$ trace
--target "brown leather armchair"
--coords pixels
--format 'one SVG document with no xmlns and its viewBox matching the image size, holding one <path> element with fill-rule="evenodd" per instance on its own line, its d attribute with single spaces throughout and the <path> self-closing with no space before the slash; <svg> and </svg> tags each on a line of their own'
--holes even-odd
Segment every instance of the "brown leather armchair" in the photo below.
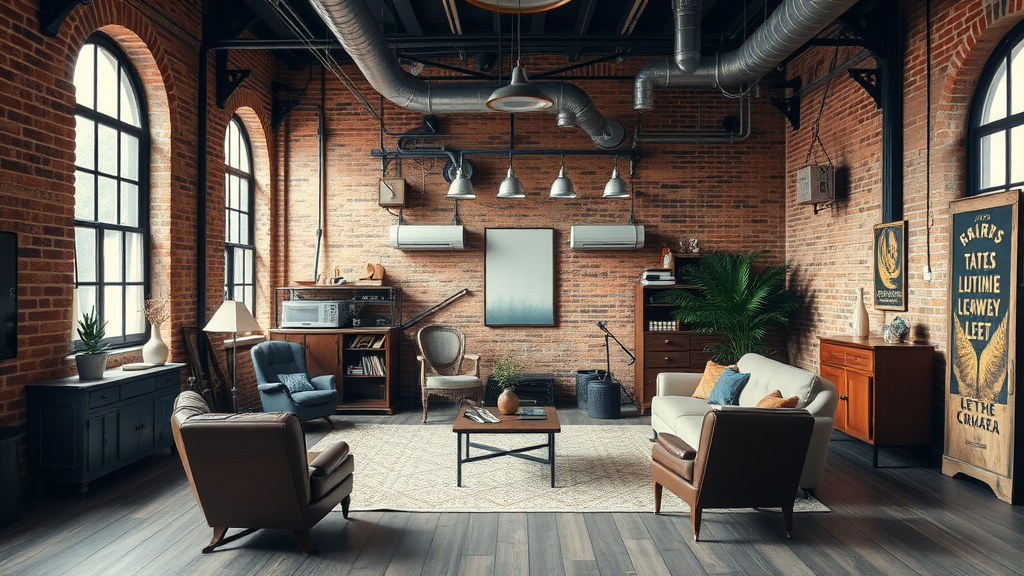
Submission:
<svg viewBox="0 0 1024 576">
<path fill-rule="evenodd" d="M 208 554 L 217 547 L 264 528 L 293 530 L 304 553 L 310 553 L 309 529 L 340 503 L 347 519 L 353 480 L 353 458 L 346 443 L 340 442 L 318 455 L 306 451 L 304 435 L 298 417 L 289 413 L 235 414 L 211 413 L 202 396 L 187 390 L 177 397 L 171 419 L 172 433 L 195 497 L 209 524 L 214 530 L 211 543 L 201 551 Z M 229 527 L 246 529 L 226 538 Z"/>
<path fill-rule="evenodd" d="M 731 508 L 781 507 L 786 537 L 791 538 L 793 507 L 815 419 L 806 410 L 751 408 L 724 408 L 710 411 L 704 416 L 698 451 L 676 436 L 662 431 L 653 449 L 651 466 L 656 514 L 660 511 L 662 491 L 665 486 L 689 505 L 694 538 L 698 542 L 702 510 L 708 509 Z"/>
</svg>

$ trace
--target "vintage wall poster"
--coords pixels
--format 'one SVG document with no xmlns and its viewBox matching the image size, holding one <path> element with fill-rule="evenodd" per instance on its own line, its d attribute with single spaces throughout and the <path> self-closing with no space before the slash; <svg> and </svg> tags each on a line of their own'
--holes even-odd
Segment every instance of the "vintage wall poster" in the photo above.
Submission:
<svg viewBox="0 0 1024 576">
<path fill-rule="evenodd" d="M 950 293 L 949 342 L 945 436 L 945 457 L 974 466 L 1001 477 L 1011 477 L 1014 428 L 1013 406 L 1015 402 L 1010 375 L 1015 355 L 1015 280 L 1017 191 L 988 198 L 982 197 L 953 203 L 950 256 Z"/>
<path fill-rule="evenodd" d="M 875 309 L 905 311 L 907 307 L 906 298 L 907 276 L 906 253 L 906 228 L 905 221 L 875 225 L 873 229 L 874 269 L 873 304 Z"/>
</svg>

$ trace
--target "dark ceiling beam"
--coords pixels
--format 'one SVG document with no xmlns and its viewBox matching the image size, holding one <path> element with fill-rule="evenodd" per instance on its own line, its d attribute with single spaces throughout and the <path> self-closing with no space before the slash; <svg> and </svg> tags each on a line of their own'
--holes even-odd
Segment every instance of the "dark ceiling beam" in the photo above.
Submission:
<svg viewBox="0 0 1024 576">
<path fill-rule="evenodd" d="M 633 0 L 631 4 L 623 12 L 622 16 L 616 29 L 618 30 L 620 35 L 628 36 L 631 35 L 640 18 L 648 4 L 648 0 Z"/>
<path fill-rule="evenodd" d="M 287 23 L 276 10 L 263 0 L 244 0 L 246 4 L 278 38 L 293 39 L 298 39 L 295 34 Z M 295 69 L 302 65 L 296 55 L 285 52 L 275 53 L 289 69 Z M 226 24 L 214 22 L 214 30 L 217 30 Z"/>
<path fill-rule="evenodd" d="M 582 0 L 574 29 L 576 34 L 582 36 L 588 33 L 596 2 L 595 0 Z"/>
<path fill-rule="evenodd" d="M 408 34 L 416 36 L 423 36 L 423 30 L 421 25 L 410 0 L 394 0 L 394 7 L 398 13 L 398 18 Z"/>
<path fill-rule="evenodd" d="M 736 38 L 738 35 L 741 39 L 745 39 L 744 34 L 744 27 L 746 32 L 745 36 L 748 37 L 766 20 L 765 5 L 765 0 L 750 0 L 745 3 L 746 9 L 739 8 L 736 18 L 724 29 L 724 38 Z M 774 10 L 774 9 L 767 12 L 768 17 Z"/>
<path fill-rule="evenodd" d="M 636 54 L 669 54 L 673 45 L 673 39 L 669 37 L 626 37 L 616 36 L 591 36 L 587 37 L 563 36 L 523 37 L 523 52 L 538 52 L 548 49 L 564 52 L 566 48 L 579 47 L 586 48 L 588 52 L 598 53 L 625 52 Z M 457 38 L 419 37 L 403 37 L 385 37 L 391 49 L 407 51 L 426 50 L 439 50 L 433 54 L 447 53 L 455 54 L 459 48 L 494 49 L 497 39 L 492 35 L 464 36 Z M 289 40 L 215 40 L 210 46 L 209 50 L 343 50 L 337 40 L 313 40 L 306 42 L 297 39 Z M 345 60 L 343 51 L 336 58 Z M 412 57 L 416 52 L 409 52 Z"/>
<path fill-rule="evenodd" d="M 718 2 L 718 0 L 703 0 L 701 10 L 701 17 L 702 19 L 707 17 L 709 13 L 713 10 L 715 6 Z"/>
</svg>

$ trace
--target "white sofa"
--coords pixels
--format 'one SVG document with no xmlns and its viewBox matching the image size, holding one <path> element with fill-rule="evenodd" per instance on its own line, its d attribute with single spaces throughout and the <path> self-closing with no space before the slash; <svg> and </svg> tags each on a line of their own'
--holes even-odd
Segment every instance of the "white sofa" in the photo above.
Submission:
<svg viewBox="0 0 1024 576">
<path fill-rule="evenodd" d="M 829 446 L 838 397 L 835 387 L 831 382 L 809 371 L 775 361 L 756 354 L 745 354 L 737 364 L 740 372 L 751 374 L 750 379 L 741 392 L 738 401 L 739 406 L 753 407 L 770 392 L 778 389 L 784 398 L 796 396 L 800 399 L 797 407 L 807 410 L 816 419 L 799 487 L 812 491 L 820 482 Z M 717 408 L 704 399 L 691 397 L 701 378 L 701 373 L 660 373 L 657 379 L 657 394 L 651 401 L 651 423 L 655 433 L 670 433 L 679 437 L 691 446 L 698 450 L 703 417 L 708 411 Z"/>
</svg>

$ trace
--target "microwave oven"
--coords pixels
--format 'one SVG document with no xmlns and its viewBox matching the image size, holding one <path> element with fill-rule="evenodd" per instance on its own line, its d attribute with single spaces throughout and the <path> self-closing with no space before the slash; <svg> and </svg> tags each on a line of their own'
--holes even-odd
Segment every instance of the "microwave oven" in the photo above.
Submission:
<svg viewBox="0 0 1024 576">
<path fill-rule="evenodd" d="M 341 303 L 337 301 L 299 300 L 282 302 L 281 319 L 280 327 L 285 328 L 340 328 L 340 317 L 339 310 Z"/>
</svg>

